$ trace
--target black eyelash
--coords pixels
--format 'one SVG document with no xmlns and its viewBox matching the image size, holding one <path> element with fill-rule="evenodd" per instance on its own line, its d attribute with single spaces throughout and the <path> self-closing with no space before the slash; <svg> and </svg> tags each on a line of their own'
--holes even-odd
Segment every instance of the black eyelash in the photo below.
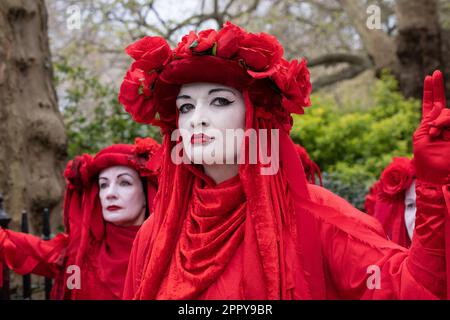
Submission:
<svg viewBox="0 0 450 320">
<path fill-rule="evenodd" d="M 234 103 L 234 100 L 229 100 L 225 98 L 221 97 L 217 97 L 219 98 L 215 98 L 212 102 L 213 103 L 216 101 L 220 101 L 225 102 L 224 104 L 220 104 L 220 106 L 226 106 L 231 104 Z"/>
<path fill-rule="evenodd" d="M 180 113 L 185 113 L 189 111 L 183 111 L 187 106 L 191 106 L 193 109 L 193 105 L 191 104 L 183 104 L 179 109 Z"/>
</svg>

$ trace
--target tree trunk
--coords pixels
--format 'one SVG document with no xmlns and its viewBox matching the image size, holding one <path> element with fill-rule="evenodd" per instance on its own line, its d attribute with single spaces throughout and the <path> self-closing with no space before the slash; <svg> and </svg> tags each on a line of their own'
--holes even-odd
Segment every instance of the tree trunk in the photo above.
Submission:
<svg viewBox="0 0 450 320">
<path fill-rule="evenodd" d="M 47 13 L 44 0 L 0 0 L 0 178 L 0 191 L 5 195 L 5 208 L 13 218 L 11 228 L 18 230 L 18 224 L 22 210 L 27 210 L 30 214 L 30 233 L 41 234 L 42 209 L 46 207 L 52 211 L 53 228 L 61 219 L 61 202 L 64 189 L 64 181 L 62 175 L 66 158 L 66 134 L 61 115 L 58 110 L 56 93 L 52 82 L 53 74 L 47 29 Z"/>
<path fill-rule="evenodd" d="M 438 5 L 436 0 L 397 0 L 396 5 L 396 12 L 398 27 L 398 35 L 396 38 L 396 51 L 399 62 L 399 67 L 397 75 L 400 85 L 400 89 L 406 97 L 421 97 L 423 89 L 423 79 L 427 74 L 431 74 L 434 70 L 439 69 L 445 72 L 445 68 L 442 54 L 441 29 L 439 22 L 439 17 L 437 9 Z M 445 78 L 450 81 L 448 73 Z"/>
<path fill-rule="evenodd" d="M 450 45 L 447 31 L 442 29 L 439 23 L 438 5 L 437 0 L 397 0 L 395 8 L 398 33 L 394 39 L 381 30 L 370 30 L 366 25 L 367 17 L 365 7 L 362 1 L 348 0 L 337 0 L 345 11 L 359 35 L 367 53 L 373 63 L 377 75 L 382 68 L 389 68 L 399 82 L 401 92 L 406 97 L 422 98 L 423 80 L 426 75 L 431 74 L 434 70 L 439 69 L 443 71 L 446 79 L 446 90 L 448 97 L 450 94 L 450 62 L 448 53 Z"/>
<path fill-rule="evenodd" d="M 376 73 L 379 73 L 382 69 L 387 68 L 393 70 L 397 67 L 398 61 L 395 52 L 395 43 L 388 35 L 381 30 L 372 30 L 368 28 L 366 24 L 367 18 L 366 8 L 360 1 L 350 0 L 338 0 L 358 33 L 365 48 L 376 69 Z"/>
</svg>

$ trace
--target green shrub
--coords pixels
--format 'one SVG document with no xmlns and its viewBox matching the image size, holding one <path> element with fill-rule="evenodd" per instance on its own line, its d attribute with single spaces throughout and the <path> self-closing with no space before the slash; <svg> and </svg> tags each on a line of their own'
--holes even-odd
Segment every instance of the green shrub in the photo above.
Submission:
<svg viewBox="0 0 450 320">
<path fill-rule="evenodd" d="M 394 156 L 412 156 L 412 136 L 420 120 L 420 104 L 418 100 L 406 99 L 397 91 L 397 83 L 393 77 L 384 73 L 381 79 L 376 81 L 373 92 L 375 106 L 368 109 L 361 107 L 361 111 L 341 111 L 331 100 L 322 98 L 318 95 L 314 96 L 312 107 L 306 109 L 304 115 L 294 115 L 294 126 L 291 133 L 293 140 L 303 145 L 325 174 L 326 179 L 324 185 L 348 200 L 357 207 L 362 208 L 363 199 L 369 187 L 379 176 L 381 172 Z"/>
</svg>

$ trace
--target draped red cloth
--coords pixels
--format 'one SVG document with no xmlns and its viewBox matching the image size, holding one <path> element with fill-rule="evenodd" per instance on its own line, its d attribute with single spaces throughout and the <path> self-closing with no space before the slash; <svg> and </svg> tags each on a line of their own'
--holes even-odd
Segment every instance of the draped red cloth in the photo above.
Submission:
<svg viewBox="0 0 450 320">
<path fill-rule="evenodd" d="M 104 299 L 108 300 L 121 298 L 132 244 L 140 226 L 121 227 L 105 222 L 102 215 L 98 189 L 97 175 L 104 168 L 119 165 L 129 166 L 137 171 L 146 185 L 148 207 L 151 208 L 156 190 L 156 172 L 149 172 L 147 166 L 149 158 L 156 153 L 159 146 L 155 141 L 146 139 L 135 145 L 118 144 L 104 149 L 94 157 L 86 155 L 77 158 L 68 164 L 65 175 L 68 182 L 64 202 L 64 219 L 66 232 L 58 234 L 51 241 L 45 241 L 35 236 L 9 230 L 0 230 L 0 261 L 5 261 L 9 268 L 20 274 L 32 273 L 55 279 L 51 299 Z M 67 288 L 67 282 L 74 273 L 69 271 L 71 266 L 79 267 L 81 288 Z M 156 170 L 160 166 L 153 163 L 148 165 Z"/>
<path fill-rule="evenodd" d="M 409 237 L 406 226 L 404 213 L 405 211 L 404 196 L 402 197 L 397 197 L 394 199 L 382 199 L 378 198 L 375 204 L 375 212 L 374 217 L 378 219 L 382 225 L 389 239 L 402 246 L 408 248 L 411 244 L 411 240 Z"/>
</svg>

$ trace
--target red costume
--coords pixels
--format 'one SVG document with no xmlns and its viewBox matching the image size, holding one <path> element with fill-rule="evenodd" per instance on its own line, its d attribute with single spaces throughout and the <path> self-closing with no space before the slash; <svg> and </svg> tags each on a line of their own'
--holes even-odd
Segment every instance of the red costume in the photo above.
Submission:
<svg viewBox="0 0 450 320">
<path fill-rule="evenodd" d="M 154 167 L 147 165 L 149 159 L 160 147 L 153 139 L 137 139 L 136 145 L 118 144 L 102 149 L 95 157 L 85 154 L 69 162 L 64 173 L 68 184 L 64 201 L 64 215 L 65 233 L 60 233 L 48 242 L 32 235 L 0 229 L 0 261 L 5 261 L 9 268 L 20 274 L 31 273 L 55 279 L 51 299 L 117 299 L 121 298 L 132 243 L 140 226 L 121 227 L 104 221 L 98 194 L 98 175 L 101 170 L 113 166 L 127 166 L 136 170 L 145 185 L 147 203 L 150 209 L 156 192 L 158 165 L 153 163 Z M 74 271 L 70 266 L 79 266 L 81 289 L 69 289 L 67 283 Z"/>
<path fill-rule="evenodd" d="M 411 246 L 411 240 L 408 234 L 405 221 L 405 202 L 404 202 L 406 190 L 411 186 L 415 177 L 415 171 L 413 162 L 407 158 L 402 158 L 394 158 L 392 163 L 388 165 L 382 173 L 379 181 L 375 182 L 370 189 L 369 193 L 366 197 L 365 208 L 368 214 L 378 219 L 382 225 L 384 230 L 389 238 L 402 246 L 407 247 Z"/>
<path fill-rule="evenodd" d="M 433 299 L 446 297 L 445 224 L 448 214 L 443 193 L 448 182 L 445 159 L 437 149 L 450 153 L 450 142 L 442 140 L 442 131 L 450 117 L 441 108 L 435 124 L 430 124 L 428 104 L 425 108 L 426 116 L 416 136 L 415 148 L 420 149 L 422 167 L 430 167 L 430 159 L 439 174 L 429 176 L 425 170 L 417 177 L 418 209 L 414 240 L 410 250 L 388 241 L 379 222 L 354 208 L 344 200 L 321 187 L 307 184 L 301 162 L 289 134 L 292 123 L 291 113 L 303 113 L 303 106 L 308 106 L 311 87 L 305 61 L 287 61 L 282 58 L 283 50 L 275 38 L 266 34 L 251 34 L 228 22 L 219 32 L 208 30 L 186 35 L 173 52 L 161 37 L 146 37 L 129 46 L 126 51 L 135 61 L 126 75 L 119 96 L 121 102 L 136 121 L 159 125 L 164 135 L 160 182 L 152 216 L 142 226 L 133 245 L 124 293 L 124 299 L 358 299 Z M 241 91 L 245 100 L 246 110 L 245 129 L 279 129 L 279 141 L 269 141 L 278 144 L 280 167 L 274 175 L 261 175 L 262 164 L 240 164 L 237 176 L 218 184 L 205 174 L 201 166 L 190 164 L 175 164 L 171 158 L 171 151 L 179 141 L 171 141 L 171 134 L 177 126 L 178 110 L 174 102 L 182 84 L 196 82 L 219 83 Z M 370 283 L 372 269 L 380 283 L 374 287 Z M 433 131 L 438 145 L 429 141 L 429 131 Z M 433 85 L 426 84 L 427 90 L 433 90 Z"/>
</svg>

